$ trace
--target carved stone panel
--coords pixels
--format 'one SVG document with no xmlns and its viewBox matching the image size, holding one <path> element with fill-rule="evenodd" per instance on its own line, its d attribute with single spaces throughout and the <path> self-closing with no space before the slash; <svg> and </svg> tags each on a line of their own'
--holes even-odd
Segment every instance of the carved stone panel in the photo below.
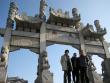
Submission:
<svg viewBox="0 0 110 83">
<path fill-rule="evenodd" d="M 101 55 L 105 55 L 105 52 L 102 46 L 89 45 L 85 45 L 86 51 L 88 53 L 96 54 Z"/>
<path fill-rule="evenodd" d="M 46 28 L 49 30 L 54 30 L 58 32 L 59 31 L 66 32 L 77 33 L 75 29 L 76 28 L 70 27 L 66 27 L 58 26 L 47 24 L 46 23 Z"/>
<path fill-rule="evenodd" d="M 24 47 L 28 48 L 32 47 L 33 48 L 39 48 L 39 40 L 35 38 L 24 37 L 16 36 L 12 36 L 11 43 L 12 46 Z"/>
<path fill-rule="evenodd" d="M 60 32 L 52 30 L 47 30 L 47 32 L 46 37 L 47 41 L 52 42 L 59 44 L 70 44 L 68 45 L 78 44 L 76 45 L 80 44 L 78 37 L 78 35 L 76 34 L 63 32 L 59 31 Z"/>
</svg>

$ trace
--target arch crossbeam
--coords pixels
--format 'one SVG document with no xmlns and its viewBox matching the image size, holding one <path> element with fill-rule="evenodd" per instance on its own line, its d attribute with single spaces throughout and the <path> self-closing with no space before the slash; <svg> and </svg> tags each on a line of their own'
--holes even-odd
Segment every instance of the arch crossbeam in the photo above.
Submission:
<svg viewBox="0 0 110 83">
<path fill-rule="evenodd" d="M 73 31 L 75 30 L 69 27 L 66 28 L 64 27 L 52 25 L 47 24 L 46 27 L 46 37 L 47 45 L 49 45 L 48 43 L 56 44 L 60 44 L 71 45 L 74 47 L 74 45 L 76 46 L 80 46 L 79 33 L 80 32 Z M 13 30 L 11 36 L 12 36 L 11 39 L 11 44 L 9 44 L 13 47 L 21 47 L 26 48 L 39 49 L 39 45 L 40 45 L 39 43 L 40 35 L 39 33 L 35 33 L 29 32 L 19 31 Z M 103 46 L 101 41 L 100 40 L 94 41 L 89 40 L 85 40 L 84 43 L 85 43 L 86 51 L 90 53 L 97 54 L 99 54 L 104 55 L 105 53 L 103 49 Z M 6 29 L 2 29 L 4 28 L 0 29 L 0 35 L 3 36 L 4 36 L 5 32 Z M 107 44 L 110 44 L 106 42 L 104 42 Z M 95 50 L 96 49 L 98 50 Z"/>
</svg>

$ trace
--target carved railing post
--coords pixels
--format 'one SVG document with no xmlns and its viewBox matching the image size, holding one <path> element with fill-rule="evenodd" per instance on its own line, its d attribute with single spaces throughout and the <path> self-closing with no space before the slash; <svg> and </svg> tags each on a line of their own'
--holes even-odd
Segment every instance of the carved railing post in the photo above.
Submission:
<svg viewBox="0 0 110 83">
<path fill-rule="evenodd" d="M 37 71 L 38 76 L 36 80 L 35 79 L 35 83 L 53 83 L 53 75 L 49 70 L 50 66 L 47 58 L 48 58 L 46 50 L 46 24 L 44 23 L 43 22 L 40 30 L 40 53 L 38 61 L 38 73 Z"/>
<path fill-rule="evenodd" d="M 11 35 L 13 27 L 14 22 L 14 18 L 16 14 L 17 10 L 17 7 L 14 2 L 11 2 L 10 5 L 8 16 L 6 27 L 6 30 L 4 34 L 4 44 L 1 51 L 0 58 L 0 83 L 6 83 L 7 79 L 7 65 L 9 53 L 10 49 L 9 51 L 10 45 Z"/>
</svg>

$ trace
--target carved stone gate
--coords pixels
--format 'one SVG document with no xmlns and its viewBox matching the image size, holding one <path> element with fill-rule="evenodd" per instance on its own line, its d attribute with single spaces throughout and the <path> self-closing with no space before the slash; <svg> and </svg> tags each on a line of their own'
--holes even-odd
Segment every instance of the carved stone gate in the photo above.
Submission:
<svg viewBox="0 0 110 83">
<path fill-rule="evenodd" d="M 62 10 L 58 10 L 56 11 L 52 8 L 49 9 L 50 15 L 48 19 L 46 19 L 45 13 L 45 9 L 47 5 L 45 1 L 46 0 L 41 0 L 40 3 L 40 7 L 39 14 L 34 16 L 35 17 L 29 16 L 28 16 L 25 14 L 19 15 L 17 5 L 13 2 L 10 3 L 10 6 L 7 21 L 6 28 L 0 28 L 0 34 L 3 38 L 4 36 L 4 43 L 2 47 L 0 59 L 0 83 L 6 83 L 7 79 L 7 72 L 9 52 L 11 52 L 17 50 L 21 48 L 27 48 L 36 53 L 39 54 L 38 65 L 37 77 L 35 81 L 35 83 L 53 83 L 53 75 L 49 70 L 50 66 L 47 57 L 46 47 L 50 45 L 57 44 L 61 44 L 70 45 L 77 49 L 81 49 L 80 48 L 84 51 L 85 55 L 91 55 L 91 56 L 95 54 L 104 59 L 103 64 L 102 62 L 103 74 L 103 82 L 105 83 L 109 83 L 110 81 L 110 56 L 108 48 L 109 48 L 110 44 L 105 41 L 103 36 L 106 34 L 106 29 L 101 28 L 99 21 L 100 20 L 95 20 L 94 23 L 96 27 L 97 31 L 94 31 L 93 25 L 87 24 L 87 26 L 83 26 L 83 23 L 80 22 L 81 18 L 76 8 L 74 8 L 72 9 L 72 13 L 73 17 L 70 17 L 68 12 L 63 12 Z M 90 78 L 92 78 L 91 82 L 94 83 L 100 83 L 101 78 L 97 79 L 94 76 L 94 71 L 91 71 L 91 75 Z M 16 26 L 15 31 L 13 28 L 14 22 L 16 22 Z"/>
</svg>

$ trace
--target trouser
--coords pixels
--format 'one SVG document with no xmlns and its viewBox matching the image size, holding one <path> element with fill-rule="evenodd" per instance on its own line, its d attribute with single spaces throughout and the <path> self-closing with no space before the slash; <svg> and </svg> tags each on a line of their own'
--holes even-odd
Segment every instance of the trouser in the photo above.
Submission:
<svg viewBox="0 0 110 83">
<path fill-rule="evenodd" d="M 87 72 L 87 68 L 82 68 L 80 69 L 81 79 L 81 83 L 89 83 L 88 73 Z"/>
<path fill-rule="evenodd" d="M 72 71 L 73 81 L 75 83 L 79 83 L 79 70 L 75 69 Z"/>
<path fill-rule="evenodd" d="M 71 71 L 64 71 L 64 83 L 67 83 L 68 80 L 68 83 L 71 83 Z"/>
</svg>

